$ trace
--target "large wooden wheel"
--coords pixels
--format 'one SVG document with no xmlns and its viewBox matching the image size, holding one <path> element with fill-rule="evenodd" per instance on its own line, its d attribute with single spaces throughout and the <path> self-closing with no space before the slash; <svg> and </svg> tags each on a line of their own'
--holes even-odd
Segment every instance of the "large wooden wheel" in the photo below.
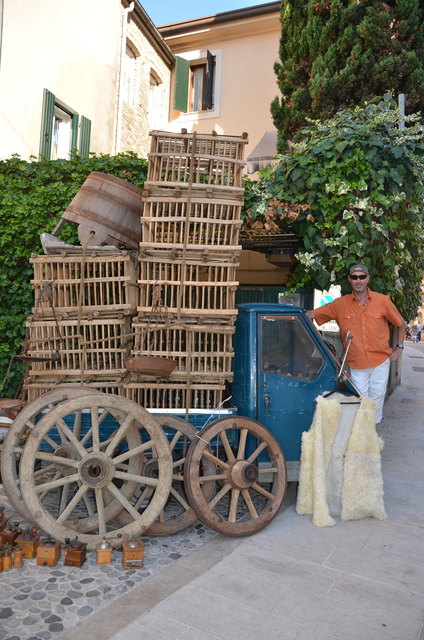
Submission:
<svg viewBox="0 0 424 640">
<path fill-rule="evenodd" d="M 197 520 L 197 516 L 188 503 L 184 488 L 184 466 L 187 452 L 191 442 L 197 433 L 196 429 L 186 421 L 168 414 L 152 414 L 155 419 L 164 431 L 168 439 L 173 457 L 172 468 L 172 484 L 169 497 L 158 517 L 149 528 L 147 533 L 154 535 L 167 535 L 181 531 Z M 151 489 L 147 487 L 140 486 L 138 490 L 137 501 L 132 500 L 136 509 L 142 508 L 150 499 Z M 145 476 L 157 477 L 157 459 L 154 457 L 147 461 L 143 472 Z M 204 484 L 203 489 L 208 498 L 213 494 L 215 482 Z M 128 523 L 129 516 L 125 511 L 117 516 L 117 520 L 124 524 Z M 208 474 L 212 475 L 215 465 L 207 460 L 205 462 Z"/>
<path fill-rule="evenodd" d="M 86 395 L 93 391 L 88 387 L 69 385 L 63 385 L 50 392 L 43 394 L 25 406 L 17 415 L 9 429 L 3 444 L 1 460 L 1 474 L 2 482 L 12 508 L 27 522 L 33 522 L 30 514 L 24 504 L 20 488 L 19 473 L 20 460 L 27 434 L 34 429 L 35 425 L 40 418 L 58 404 L 66 400 Z"/>
<path fill-rule="evenodd" d="M 187 455 L 184 474 L 186 494 L 193 509 L 201 521 L 216 532 L 231 536 L 246 536 L 260 531 L 275 517 L 283 500 L 287 484 L 286 466 L 284 456 L 280 446 L 270 431 L 252 419 L 236 416 L 219 419 L 204 427 L 193 441 Z M 217 482 L 219 486 L 218 492 L 212 498 L 207 498 L 203 491 L 204 483 Z M 204 461 L 213 462 L 215 469 L 211 475 L 208 471 Z"/>
<path fill-rule="evenodd" d="M 22 497 L 32 520 L 47 533 L 60 540 L 77 536 L 92 549 L 105 536 L 113 546 L 119 545 L 123 538 L 143 534 L 156 519 L 168 498 L 172 480 L 172 457 L 167 439 L 163 431 L 149 413 L 134 402 L 118 396 L 96 393 L 62 402 L 37 423 L 29 436 L 22 454 L 20 476 Z M 148 504 L 140 512 L 134 508 L 130 501 L 138 485 L 147 486 L 152 494 Z M 157 478 L 145 476 L 142 471 L 145 459 L 149 459 L 155 454 L 157 461 Z M 113 518 L 123 509 L 130 515 L 130 522 L 123 526 Z"/>
</svg>

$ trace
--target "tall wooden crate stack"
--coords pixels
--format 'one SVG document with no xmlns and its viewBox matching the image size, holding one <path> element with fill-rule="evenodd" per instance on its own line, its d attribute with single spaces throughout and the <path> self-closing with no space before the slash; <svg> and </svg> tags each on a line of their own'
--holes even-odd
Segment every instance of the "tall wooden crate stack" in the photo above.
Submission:
<svg viewBox="0 0 424 640">
<path fill-rule="evenodd" d="M 133 373 L 129 382 L 125 385 L 126 395 L 146 408 L 211 409 L 222 403 L 225 386 L 232 378 L 232 339 L 237 312 L 235 307 L 236 271 L 241 248 L 238 243 L 243 199 L 242 176 L 244 163 L 243 158 L 247 136 L 227 136 L 153 131 L 147 180 L 145 184 L 139 256 L 140 265 L 138 314 L 133 321 L 135 336 L 132 354 L 134 359 L 143 354 L 175 360 L 175 368 L 169 376 L 155 379 L 142 373 Z"/>
<path fill-rule="evenodd" d="M 225 386 L 232 378 L 232 341 L 237 313 L 235 305 L 236 271 L 241 248 L 238 243 L 243 199 L 242 177 L 247 136 L 225 136 L 153 131 L 145 189 L 140 195 L 141 235 L 138 251 L 104 250 L 87 246 L 52 255 L 34 255 L 31 259 L 34 269 L 34 305 L 32 317 L 28 318 L 26 352 L 31 359 L 24 385 L 29 401 L 59 384 L 76 383 L 125 396 L 150 409 L 212 409 L 222 403 Z M 165 371 L 170 363 L 174 370 Z"/>
<path fill-rule="evenodd" d="M 137 301 L 137 260 L 134 252 L 127 251 L 105 252 L 100 248 L 82 251 L 80 247 L 74 247 L 55 255 L 33 255 L 30 260 L 34 269 L 32 284 L 34 292 L 34 307 L 27 323 L 25 351 L 30 361 L 24 385 L 29 401 L 61 384 L 80 384 L 102 390 L 122 393 L 123 380 L 127 373 L 124 362 L 131 349 L 131 319 L 136 311 Z"/>
</svg>

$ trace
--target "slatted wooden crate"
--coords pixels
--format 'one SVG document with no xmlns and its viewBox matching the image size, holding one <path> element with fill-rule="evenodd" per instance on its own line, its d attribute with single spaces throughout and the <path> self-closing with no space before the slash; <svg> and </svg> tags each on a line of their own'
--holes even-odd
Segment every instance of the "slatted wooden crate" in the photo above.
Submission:
<svg viewBox="0 0 424 640">
<path fill-rule="evenodd" d="M 33 313 L 47 318 L 65 314 L 72 317 L 82 314 L 94 313 L 112 315 L 124 311 L 131 313 L 135 312 L 138 296 L 136 256 L 126 251 L 111 255 L 40 255 L 32 255 L 30 260 L 34 268 L 34 277 L 32 281 L 35 298 Z"/>
<path fill-rule="evenodd" d="M 242 223 L 240 216 L 242 203 L 231 201 L 225 198 L 212 198 L 206 199 L 195 197 L 189 199 L 184 191 L 181 196 L 169 196 L 162 193 L 144 198 L 144 204 L 143 215 L 141 219 L 141 245 L 145 248 L 185 248 L 189 250 L 219 249 L 223 247 L 229 250 L 242 250 L 238 243 L 239 234 Z"/>
<path fill-rule="evenodd" d="M 235 307 L 235 294 L 238 284 L 236 277 L 236 264 L 210 259 L 204 261 L 194 258 L 179 261 L 168 258 L 167 260 L 154 257 L 147 257 L 140 256 L 140 301 L 137 312 L 147 312 L 152 309 L 156 288 L 159 284 L 162 304 L 170 312 L 175 314 L 179 312 L 185 315 L 224 316 L 237 314 Z"/>
<path fill-rule="evenodd" d="M 134 319 L 133 328 L 135 335 L 132 355 L 146 354 L 171 358 L 177 361 L 177 365 L 168 380 L 180 380 L 188 375 L 195 376 L 197 382 L 213 377 L 221 376 L 228 380 L 232 380 L 232 363 L 233 355 L 232 338 L 235 330 L 235 326 L 199 325 L 173 322 L 169 324 L 165 322 L 154 324 L 138 319 Z"/>
<path fill-rule="evenodd" d="M 60 354 L 60 360 L 44 361 L 31 361 L 28 375 L 32 377 L 57 378 L 97 375 L 103 377 L 126 376 L 126 369 L 123 362 L 129 353 L 132 342 L 130 318 L 104 318 L 91 320 L 82 319 L 78 327 L 78 320 L 30 320 L 27 324 L 28 355 L 35 358 L 50 358 L 56 352 Z"/>
<path fill-rule="evenodd" d="M 184 382 L 179 383 L 175 382 L 170 383 L 164 382 L 129 382 L 124 384 L 124 390 L 125 396 L 147 409 L 206 409 L 211 410 L 217 408 L 222 402 L 224 398 L 225 388 L 225 381 L 219 380 L 214 381 L 212 380 L 208 383 L 199 383 L 188 385 Z"/>
<path fill-rule="evenodd" d="M 34 400 L 43 394 L 58 388 L 58 384 L 62 384 L 62 381 L 54 380 L 38 380 L 34 381 L 32 378 L 26 378 L 23 385 L 26 397 L 28 403 Z M 124 396 L 124 385 L 121 379 L 107 380 L 102 380 L 96 376 L 96 379 L 89 378 L 84 380 L 84 387 L 88 387 L 94 391 L 99 391 L 101 392 Z M 80 378 L 76 378 L 63 382 L 66 384 L 72 383 L 76 386 L 80 386 Z"/>
<path fill-rule="evenodd" d="M 210 135 L 184 132 L 180 134 L 154 130 L 151 134 L 151 149 L 148 155 L 149 163 L 147 181 L 153 183 L 159 183 L 166 185 L 189 182 L 216 185 L 230 187 L 241 187 L 242 183 L 243 168 L 245 163 L 243 159 L 244 149 L 248 141 L 247 136 L 238 137 L 234 136 Z"/>
</svg>

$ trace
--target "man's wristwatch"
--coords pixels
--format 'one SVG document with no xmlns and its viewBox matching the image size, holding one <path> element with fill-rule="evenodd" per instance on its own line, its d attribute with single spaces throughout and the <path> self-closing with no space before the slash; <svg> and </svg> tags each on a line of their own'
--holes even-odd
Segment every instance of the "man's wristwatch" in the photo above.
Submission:
<svg viewBox="0 0 424 640">
<path fill-rule="evenodd" d="M 404 344 L 397 344 L 396 347 L 402 349 L 404 349 Z"/>
</svg>

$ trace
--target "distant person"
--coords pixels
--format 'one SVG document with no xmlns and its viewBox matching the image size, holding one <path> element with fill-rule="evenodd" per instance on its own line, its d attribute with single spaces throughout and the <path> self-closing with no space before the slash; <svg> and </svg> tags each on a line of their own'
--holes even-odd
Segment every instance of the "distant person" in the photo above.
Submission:
<svg viewBox="0 0 424 640">
<path fill-rule="evenodd" d="M 376 423 L 381 422 L 390 366 L 390 362 L 396 361 L 403 352 L 406 332 L 405 322 L 390 297 L 373 291 L 369 289 L 370 276 L 368 268 L 362 264 L 356 264 L 349 269 L 348 280 L 352 288 L 352 292 L 312 311 L 307 312 L 308 317 L 320 325 L 334 319 L 339 326 L 342 339 L 346 349 L 346 335 L 349 330 L 352 338 L 346 361 L 350 368 L 351 379 L 361 395 L 374 399 L 376 403 Z M 398 343 L 393 351 L 389 344 L 389 323 L 398 328 Z"/>
<path fill-rule="evenodd" d="M 417 325 L 417 329 L 416 342 L 418 342 L 418 344 L 421 340 L 421 335 L 423 327 L 422 323 L 420 322 L 418 322 Z"/>
</svg>

